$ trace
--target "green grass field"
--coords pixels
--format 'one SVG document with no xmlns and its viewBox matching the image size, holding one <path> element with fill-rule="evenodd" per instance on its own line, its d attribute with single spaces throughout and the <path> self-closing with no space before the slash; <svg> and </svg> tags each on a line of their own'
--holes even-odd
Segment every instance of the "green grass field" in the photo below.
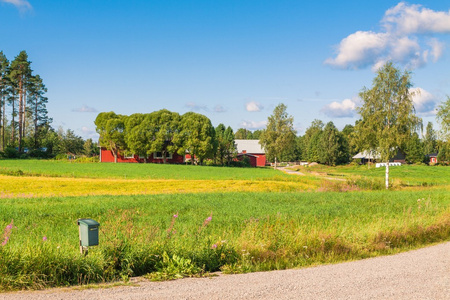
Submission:
<svg viewBox="0 0 450 300">
<path fill-rule="evenodd" d="M 419 186 L 450 185 L 450 167 L 446 166 L 435 166 L 404 165 L 396 167 L 390 167 L 390 180 L 398 186 Z M 339 178 L 348 178 L 354 176 L 361 176 L 369 178 L 374 178 L 383 181 L 385 176 L 385 168 L 376 168 L 374 164 L 370 166 L 364 165 L 353 165 L 333 167 L 322 165 L 318 165 L 310 167 L 296 167 L 294 168 L 306 174 L 317 172 L 325 176 L 329 176 Z"/>
<path fill-rule="evenodd" d="M 116 164 L 112 163 L 73 163 L 65 161 L 47 160 L 0 160 L 0 174 L 8 174 L 25 173 L 26 175 L 86 178 L 109 178 L 132 179 L 173 179 L 204 180 L 225 180 L 229 179 L 240 180 L 244 179 L 261 180 L 272 180 L 289 178 L 288 176 L 269 168 L 241 168 L 219 167 L 194 166 L 190 165 L 150 164 L 120 163 Z"/>
<path fill-rule="evenodd" d="M 143 275 L 153 280 L 173 279 L 188 276 L 202 276 L 206 273 L 220 270 L 227 273 L 236 273 L 301 267 L 326 263 L 332 263 L 394 253 L 450 239 L 450 198 L 447 185 L 443 181 L 432 188 L 425 187 L 386 191 L 321 192 L 320 185 L 314 191 L 288 192 L 234 191 L 187 193 L 174 189 L 164 194 L 132 195 L 111 195 L 106 192 L 96 196 L 0 197 L 0 227 L 3 232 L 0 249 L 0 291 L 105 282 Z M 68 170 L 73 166 L 78 169 L 75 177 L 108 179 L 108 170 L 133 171 L 163 175 L 165 167 L 169 167 L 166 176 L 173 178 L 184 172 L 188 184 L 202 184 L 207 181 L 190 180 L 189 170 L 193 170 L 192 179 L 204 178 L 208 175 L 219 183 L 233 173 L 240 179 L 241 171 L 257 182 L 273 178 L 297 185 L 298 176 L 282 174 L 278 171 L 267 169 L 252 169 L 146 165 L 81 164 L 38 161 L 0 161 L 0 168 L 9 172 L 8 180 L 33 178 L 11 170 L 22 170 L 36 175 L 73 176 Z M 100 245 L 91 248 L 87 257 L 79 254 L 77 218 L 92 218 L 100 223 Z M 345 177 L 362 176 L 358 169 L 352 170 L 338 168 L 322 168 L 321 174 L 345 174 Z M 432 174 L 429 180 L 438 182 L 440 177 L 446 176 L 447 169 L 437 168 L 435 173 L 417 166 L 417 172 Z M 322 175 L 308 180 L 326 182 Z M 415 177 L 407 172 L 401 180 Z M 54 195 L 59 195 L 60 187 L 55 187 Z"/>
</svg>

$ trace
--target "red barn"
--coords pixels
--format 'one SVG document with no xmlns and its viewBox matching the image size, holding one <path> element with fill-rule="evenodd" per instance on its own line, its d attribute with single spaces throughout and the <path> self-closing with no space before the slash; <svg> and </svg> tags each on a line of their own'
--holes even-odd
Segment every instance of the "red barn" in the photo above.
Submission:
<svg viewBox="0 0 450 300">
<path fill-rule="evenodd" d="M 251 165 L 255 167 L 262 167 L 266 165 L 266 155 L 264 151 L 259 143 L 259 140 L 248 140 L 236 139 L 235 141 L 237 152 L 237 157 L 242 158 L 245 156 L 249 158 Z"/>
<path fill-rule="evenodd" d="M 431 153 L 433 154 L 429 154 L 427 155 L 430 160 L 429 159 L 429 164 L 436 164 L 438 162 L 437 159 L 438 153 Z"/>
<path fill-rule="evenodd" d="M 144 162 L 153 163 L 163 163 L 162 152 L 156 152 L 146 158 L 135 154 L 129 156 L 117 155 L 117 162 L 124 163 L 146 163 Z M 101 147 L 100 152 L 100 162 L 114 162 L 114 157 L 113 152 L 103 147 Z M 184 163 L 184 156 L 179 155 L 177 153 L 173 154 L 169 154 L 166 158 L 166 162 L 169 163 L 176 164 L 180 163 Z"/>
</svg>

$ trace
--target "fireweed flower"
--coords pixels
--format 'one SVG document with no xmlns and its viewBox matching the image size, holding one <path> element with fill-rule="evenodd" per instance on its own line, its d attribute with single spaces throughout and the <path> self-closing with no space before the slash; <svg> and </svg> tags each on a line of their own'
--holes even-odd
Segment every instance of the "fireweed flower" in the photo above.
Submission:
<svg viewBox="0 0 450 300">
<path fill-rule="evenodd" d="M 10 224 L 7 225 L 4 232 L 3 239 L 4 239 L 2 243 L 1 242 L 1 246 L 5 246 L 9 240 L 13 226 L 13 219 L 12 219 Z"/>
<path fill-rule="evenodd" d="M 205 220 L 203 224 L 203 226 L 206 226 L 211 222 L 212 218 L 212 212 L 211 215 L 207 218 Z"/>
<path fill-rule="evenodd" d="M 212 212 L 211 214 L 208 218 L 207 217 L 204 221 L 201 227 L 200 227 L 198 232 L 200 233 L 211 221 L 212 219 Z"/>
<path fill-rule="evenodd" d="M 172 216 L 171 224 L 170 225 L 168 229 L 167 228 L 167 232 L 168 236 L 166 237 L 170 238 L 171 234 L 175 234 L 176 232 L 176 230 L 174 228 L 176 218 L 178 218 L 178 212 Z"/>
</svg>

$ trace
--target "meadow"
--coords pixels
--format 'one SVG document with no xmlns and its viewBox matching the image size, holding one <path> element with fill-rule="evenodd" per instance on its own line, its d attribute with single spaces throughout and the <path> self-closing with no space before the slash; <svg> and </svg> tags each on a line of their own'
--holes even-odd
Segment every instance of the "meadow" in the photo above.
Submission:
<svg viewBox="0 0 450 300">
<path fill-rule="evenodd" d="M 447 241 L 450 237 L 450 198 L 447 185 L 440 178 L 446 175 L 447 170 L 442 168 L 425 180 L 436 183 L 434 187 L 404 188 L 392 191 L 376 190 L 322 191 L 324 186 L 346 186 L 348 181 L 360 176 L 357 171 L 343 171 L 339 168 L 329 168 L 319 176 L 304 176 L 286 175 L 271 169 L 250 169 L 189 166 L 86 164 L 46 161 L 2 161 L 0 163 L 2 184 L 0 202 L 0 228 L 4 228 L 0 250 L 0 291 L 41 288 L 123 280 L 127 281 L 131 276 L 144 276 L 152 280 L 164 280 L 192 276 L 207 276 L 211 272 L 237 273 L 302 267 L 364 258 L 395 253 L 438 242 Z M 100 246 L 91 247 L 87 256 L 79 254 L 77 218 L 92 218 L 100 223 Z M 324 175 L 332 173 L 345 175 L 346 181 L 328 181 Z M 121 178 L 118 174 L 138 169 L 143 178 L 136 174 Z M 421 165 L 417 172 L 434 172 Z M 115 175 L 108 177 L 109 170 L 121 170 Z M 12 191 L 13 186 L 22 187 Z M 405 175 L 401 180 L 413 176 Z M 188 177 L 192 169 L 192 179 Z"/>
</svg>

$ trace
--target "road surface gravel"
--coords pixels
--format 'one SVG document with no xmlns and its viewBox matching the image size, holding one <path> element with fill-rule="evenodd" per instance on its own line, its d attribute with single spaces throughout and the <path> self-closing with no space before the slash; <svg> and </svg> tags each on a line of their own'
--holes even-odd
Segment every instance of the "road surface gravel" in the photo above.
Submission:
<svg viewBox="0 0 450 300">
<path fill-rule="evenodd" d="M 0 294 L 0 299 L 9 300 L 67 299 L 72 300 L 87 299 L 91 300 L 100 299 L 211 299 L 356 299 L 450 299 L 450 242 L 399 254 L 332 265 L 328 265 L 301 269 L 277 271 L 232 275 L 221 275 L 210 278 L 190 278 L 173 281 L 161 282 L 138 281 L 136 286 L 123 286 L 111 288 L 106 288 L 79 290 L 69 288 L 61 289 L 52 289 L 40 291 L 6 293 Z"/>
</svg>

